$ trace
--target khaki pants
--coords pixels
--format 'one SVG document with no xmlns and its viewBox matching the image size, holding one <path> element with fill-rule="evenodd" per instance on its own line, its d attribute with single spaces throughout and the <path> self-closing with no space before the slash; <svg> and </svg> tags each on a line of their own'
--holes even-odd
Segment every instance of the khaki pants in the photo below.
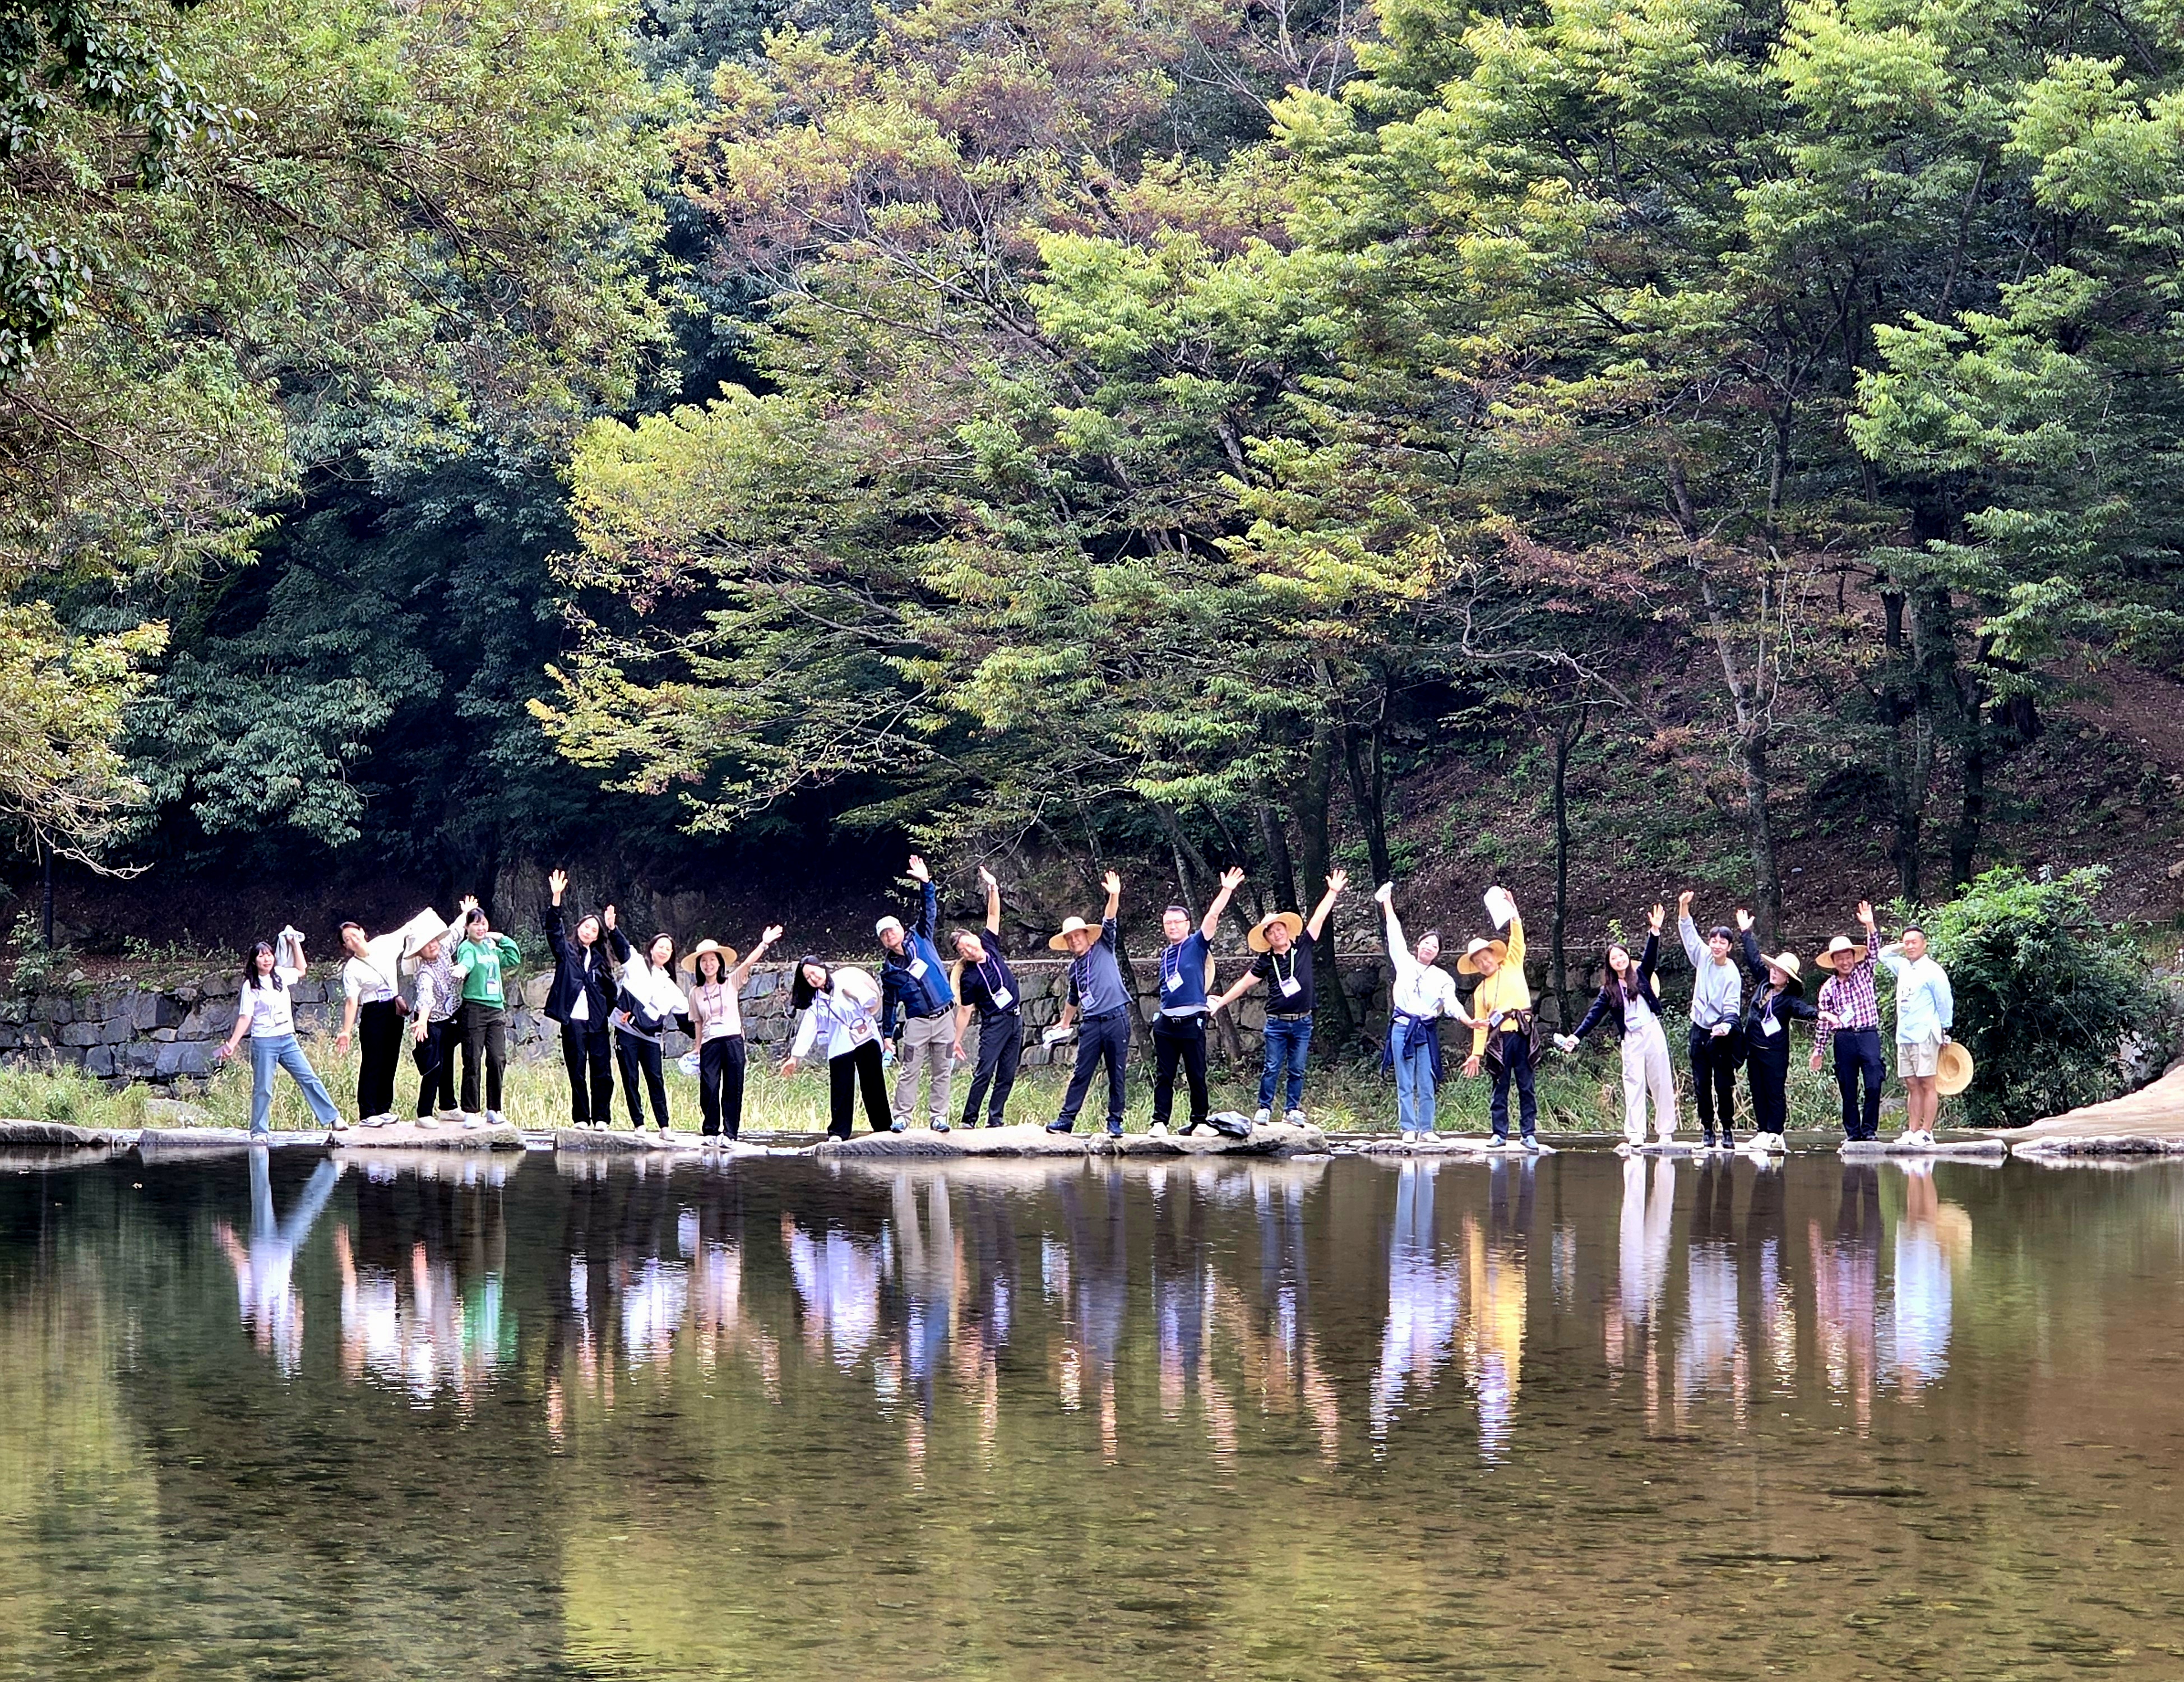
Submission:
<svg viewBox="0 0 2184 1682">
<path fill-rule="evenodd" d="M 929 1113 L 933 1122 L 945 1124 L 950 1119 L 950 1098 L 952 1084 L 953 1011 L 944 1011 L 928 1017 L 905 1019 L 895 1044 L 896 1072 L 892 1106 L 893 1120 L 907 1127 L 915 1111 L 921 1071 L 930 1071 Z"/>
</svg>

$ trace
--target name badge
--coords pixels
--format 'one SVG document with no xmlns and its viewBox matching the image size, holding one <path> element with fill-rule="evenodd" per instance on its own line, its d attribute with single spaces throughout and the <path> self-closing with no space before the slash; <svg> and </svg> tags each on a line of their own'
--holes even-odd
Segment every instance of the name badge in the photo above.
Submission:
<svg viewBox="0 0 2184 1682">
<path fill-rule="evenodd" d="M 1280 978 L 1279 984 L 1280 992 L 1286 997 L 1293 997 L 1301 991 L 1301 981 L 1296 977 L 1293 975 Z"/>
<path fill-rule="evenodd" d="M 928 966 L 922 957 L 913 957 L 908 967 L 908 973 L 911 977 L 922 980 L 928 973 Z"/>
<path fill-rule="evenodd" d="M 992 990 L 989 995 L 994 1008 L 998 1011 L 1006 1009 L 1013 1001 L 1013 994 L 1009 989 L 1003 988 Z"/>
<path fill-rule="evenodd" d="M 1779 1020 L 1771 1016 L 1765 1019 L 1762 1027 L 1762 1033 L 1770 1036 L 1780 1032 L 1781 1025 Z"/>
<path fill-rule="evenodd" d="M 1163 990 L 1171 993 L 1179 990 L 1184 979 L 1179 969 L 1178 971 L 1164 975 L 1162 982 Z"/>
</svg>

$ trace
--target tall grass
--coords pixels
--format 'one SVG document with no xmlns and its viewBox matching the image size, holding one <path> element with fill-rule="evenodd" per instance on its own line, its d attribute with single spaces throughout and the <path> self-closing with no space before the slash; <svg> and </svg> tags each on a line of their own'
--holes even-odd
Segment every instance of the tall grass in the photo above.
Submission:
<svg viewBox="0 0 2184 1682">
<path fill-rule="evenodd" d="M 135 1128 L 144 1124 L 152 1088 L 114 1089 L 70 1070 L 0 1069 L 0 1117 L 63 1121 L 86 1127 Z M 1574 1058 L 1548 1050 L 1538 1073 L 1536 1089 L 1542 1129 L 1559 1133 L 1619 1133 L 1621 1122 L 1620 1064 L 1613 1050 L 1590 1047 Z M 1395 1097 L 1390 1079 L 1362 1063 L 1312 1069 L 1306 1080 L 1306 1110 L 1317 1123 L 1334 1132 L 1393 1132 Z M 823 1067 L 783 1079 L 765 1057 L 750 1068 L 744 1124 L 753 1130 L 816 1133 L 828 1124 L 828 1084 Z M 503 1112 L 521 1128 L 548 1129 L 568 1124 L 568 1088 L 557 1057 L 510 1060 Z M 242 1056 L 195 1092 L 179 1092 L 214 1125 L 240 1128 L 248 1123 L 252 1074 Z M 1792 1064 L 1789 1087 L 1791 1128 L 1827 1130 L 1837 1125 L 1837 1100 L 1831 1075 L 1808 1072 L 1801 1059 Z M 1451 1061 L 1451 1078 L 1440 1089 L 1437 1121 L 1444 1130 L 1484 1132 L 1489 1125 L 1490 1082 L 1462 1080 Z M 1008 1110 L 1011 1121 L 1043 1122 L 1055 1118 L 1067 1083 L 1067 1069 L 1031 1068 L 1020 1077 Z M 304 1048 L 344 1116 L 354 1120 L 358 1053 L 337 1054 L 331 1036 L 306 1036 Z M 1256 1106 L 1256 1069 L 1212 1072 L 1212 1107 L 1251 1112 Z M 696 1132 L 701 1117 L 696 1083 L 670 1064 L 667 1078 L 671 1122 L 679 1130 Z M 315 1125 L 294 1083 L 277 1073 L 271 1125 L 277 1130 L 313 1130 Z M 1125 1126 L 1141 1132 L 1151 1121 L 1150 1067 L 1133 1061 Z M 405 1057 L 398 1078 L 397 1113 L 414 1111 L 417 1078 Z M 1104 1075 L 1078 1118 L 1080 1129 L 1095 1126 L 1104 1115 Z M 1687 1077 L 1680 1082 L 1680 1124 L 1686 1132 L 1695 1127 Z M 956 1120 L 969 1088 L 967 1068 L 955 1078 L 950 1120 Z M 626 1100 L 617 1080 L 615 1125 L 627 1126 Z M 1740 1080 L 1739 1122 L 1749 1128 L 1749 1107 Z M 1187 1115 L 1187 1097 L 1178 1092 L 1177 1115 Z"/>
</svg>

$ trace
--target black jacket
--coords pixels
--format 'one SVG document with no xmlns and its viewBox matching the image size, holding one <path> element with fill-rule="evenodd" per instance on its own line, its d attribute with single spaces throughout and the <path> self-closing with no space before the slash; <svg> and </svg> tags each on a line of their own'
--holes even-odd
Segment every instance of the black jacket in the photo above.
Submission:
<svg viewBox="0 0 2184 1682">
<path fill-rule="evenodd" d="M 1747 929 L 1741 938 L 1747 967 L 1757 983 L 1747 1003 L 1742 1025 L 1747 1054 L 1757 1053 L 1773 1058 L 1787 1058 L 1789 1042 L 1788 1022 L 1817 1018 L 1818 1009 L 1798 992 L 1786 989 L 1778 995 L 1773 993 L 1769 972 L 1754 933 Z M 1785 1025 L 1777 1033 L 1767 1034 L 1763 1028 L 1771 998 L 1773 1016 Z"/>
<path fill-rule="evenodd" d="M 543 1013 L 552 1020 L 566 1022 L 580 994 L 588 998 L 588 1019 L 592 1025 L 605 1025 L 615 1003 L 618 988 L 606 940 L 603 939 L 586 949 L 565 932 L 560 907 L 549 905 L 545 915 L 545 929 L 555 961 L 555 971 Z"/>
<path fill-rule="evenodd" d="M 1591 1008 L 1574 1032 L 1574 1037 L 1580 1040 L 1605 1019 L 1613 1022 L 1618 1043 L 1625 1031 L 1624 994 L 1620 983 L 1611 975 L 1603 985 Z M 1659 952 L 1659 936 L 1649 932 L 1637 969 L 1637 983 L 1644 997 L 1651 1001 L 1658 1016 L 1658 992 L 1654 978 Z"/>
</svg>

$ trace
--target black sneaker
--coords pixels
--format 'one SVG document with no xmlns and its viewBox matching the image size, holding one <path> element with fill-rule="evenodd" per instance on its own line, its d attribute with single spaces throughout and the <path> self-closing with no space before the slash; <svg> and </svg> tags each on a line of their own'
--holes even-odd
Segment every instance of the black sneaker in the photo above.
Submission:
<svg viewBox="0 0 2184 1682">
<path fill-rule="evenodd" d="M 1110 1119 L 1106 1124 L 1106 1132 L 1111 1138 L 1120 1138 L 1123 1136 L 1123 1128 L 1122 1122 L 1117 1120 Z"/>
<path fill-rule="evenodd" d="M 1046 1125 L 1045 1131 L 1050 1133 L 1065 1134 L 1073 1133 L 1073 1122 L 1059 1119 Z"/>
</svg>

